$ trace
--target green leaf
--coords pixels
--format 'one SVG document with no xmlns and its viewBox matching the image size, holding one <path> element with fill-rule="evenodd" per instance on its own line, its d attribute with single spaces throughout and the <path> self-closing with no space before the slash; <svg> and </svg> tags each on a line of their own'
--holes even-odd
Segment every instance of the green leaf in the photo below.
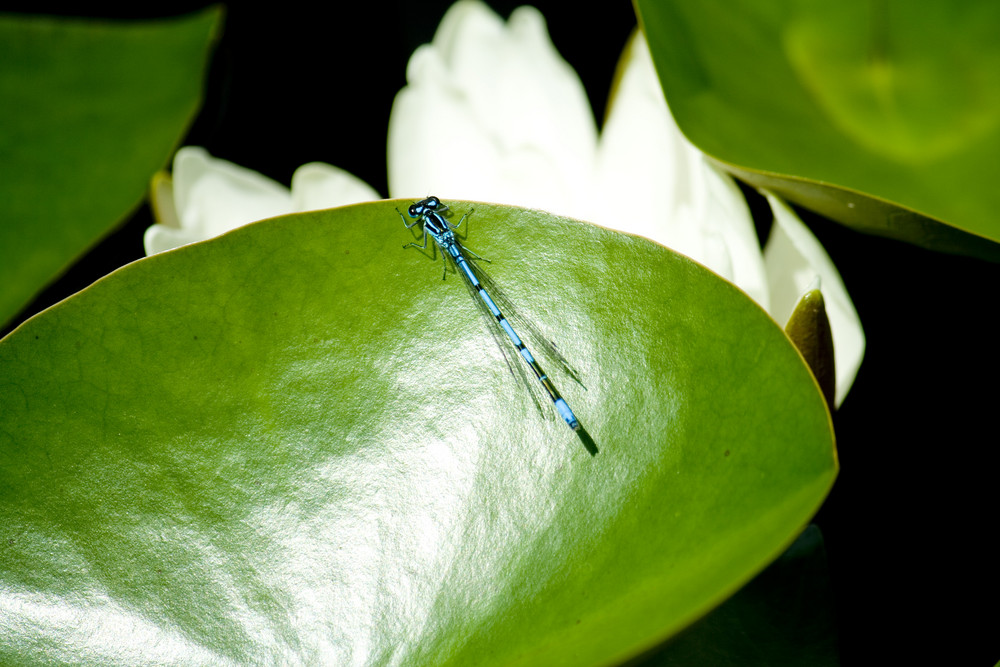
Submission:
<svg viewBox="0 0 1000 667">
<path fill-rule="evenodd" d="M 638 653 L 685 627 L 735 591 L 791 543 L 825 497 L 838 470 L 828 412 L 808 369 L 778 326 L 739 290 L 692 261 L 650 241 L 534 211 L 479 204 L 470 219 L 468 246 L 484 257 L 498 286 L 579 371 L 585 390 L 559 370 L 531 337 L 526 339 L 601 450 L 593 457 L 546 403 L 544 419 L 511 373 L 459 275 L 442 276 L 442 263 L 415 249 L 390 201 L 272 219 L 126 266 L 20 326 L 0 343 L 0 546 L 0 662 L 81 661 L 145 664 L 166 658 L 197 664 L 254 663 L 497 665 L 607 664 Z"/>
<path fill-rule="evenodd" d="M 124 218 L 143 200 L 151 175 L 166 164 L 200 105 L 203 72 L 211 43 L 220 23 L 221 11 L 215 8 L 184 18 L 144 22 L 101 23 L 76 19 L 0 16 L 0 155 L 0 311 L 0 323 L 10 320 L 42 288 Z"/>
<path fill-rule="evenodd" d="M 1000 4 L 989 0 L 962 2 L 890 2 L 883 0 L 824 3 L 794 0 L 684 2 L 679 0 L 636 0 L 641 20 L 672 113 L 689 140 L 741 178 L 859 230 L 905 240 L 934 249 L 1000 260 L 999 189 L 995 187 L 993 167 L 1000 149 Z"/>
</svg>

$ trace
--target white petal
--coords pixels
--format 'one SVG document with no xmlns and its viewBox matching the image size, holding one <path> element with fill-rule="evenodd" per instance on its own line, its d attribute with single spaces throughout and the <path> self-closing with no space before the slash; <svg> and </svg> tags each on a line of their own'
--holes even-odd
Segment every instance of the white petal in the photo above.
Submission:
<svg viewBox="0 0 1000 667">
<path fill-rule="evenodd" d="M 176 227 L 160 224 L 155 224 L 146 229 L 143 241 L 146 255 L 149 256 L 195 242 L 203 240 L 202 236 L 191 231 Z"/>
<path fill-rule="evenodd" d="M 293 175 L 291 188 L 293 209 L 297 211 L 316 210 L 381 199 L 376 191 L 365 182 L 344 170 L 325 163 L 314 162 L 299 167 Z"/>
<path fill-rule="evenodd" d="M 288 189 L 257 172 L 211 156 L 203 149 L 195 147 L 183 147 L 175 157 L 173 177 L 176 204 L 182 227 L 195 233 L 201 238 L 209 238 L 247 223 L 292 212 L 292 200 Z"/>
<path fill-rule="evenodd" d="M 684 177 L 689 167 L 679 133 L 669 113 L 655 73 L 645 40 L 634 35 L 623 52 L 619 70 L 620 75 L 609 103 L 609 110 L 601 135 L 598 157 L 598 186 L 604 201 L 599 203 L 598 221 L 614 228 L 648 237 L 668 246 L 670 239 L 671 215 L 679 208 L 678 191 L 684 192 L 690 185 Z"/>
<path fill-rule="evenodd" d="M 499 160 L 498 152 L 459 95 L 445 94 L 447 74 L 438 52 L 429 45 L 423 45 L 412 55 L 408 68 L 408 79 L 412 82 L 397 94 L 390 117 L 388 140 L 389 187 L 391 196 L 417 199 L 433 194 L 449 199 L 460 198 L 503 201 L 491 196 Z"/>
<path fill-rule="evenodd" d="M 307 164 L 300 168 L 293 177 L 294 198 L 288 189 L 263 175 L 230 162 L 213 157 L 200 147 L 183 147 L 175 157 L 172 181 L 168 178 L 154 180 L 153 184 L 158 223 L 147 230 L 144 239 L 147 255 L 197 241 L 204 240 L 251 222 L 296 211 L 326 208 L 379 199 L 378 193 L 361 180 L 338 168 L 320 163 Z"/>
<path fill-rule="evenodd" d="M 727 277 L 743 290 L 767 311 L 770 304 L 770 292 L 763 256 L 751 213 L 744 196 L 732 178 L 707 162 L 704 156 L 699 153 L 699 172 L 704 177 L 705 187 L 700 191 L 704 197 L 700 205 L 699 226 L 710 235 L 718 237 L 725 246 L 730 272 Z"/>
<path fill-rule="evenodd" d="M 542 16 L 533 8 L 516 9 L 507 25 L 481 2 L 465 1 L 454 4 L 445 16 L 432 44 L 416 50 L 407 69 L 408 86 L 396 98 L 390 121 L 389 144 L 390 190 L 393 196 L 417 197 L 433 193 L 444 197 L 480 199 L 538 207 L 574 215 L 591 182 L 597 133 L 583 87 L 574 71 L 561 59 L 548 38 Z"/>
<path fill-rule="evenodd" d="M 786 323 L 799 299 L 818 278 L 832 329 L 836 369 L 836 407 L 841 404 L 853 383 L 864 355 L 865 337 L 859 318 L 838 271 L 820 243 L 793 211 L 782 199 L 765 192 L 774 214 L 774 224 L 764 252 L 771 297 L 771 314 L 780 323 Z"/>
<path fill-rule="evenodd" d="M 604 195 L 603 201 L 595 201 L 596 221 L 610 227 L 645 236 L 688 255 L 738 285 L 766 309 L 768 302 L 768 291 L 762 257 L 752 219 L 744 197 L 732 179 L 707 163 L 703 155 L 682 136 L 667 107 L 645 39 L 635 34 L 622 55 L 621 74 L 601 138 L 598 166 L 598 191 Z"/>
</svg>

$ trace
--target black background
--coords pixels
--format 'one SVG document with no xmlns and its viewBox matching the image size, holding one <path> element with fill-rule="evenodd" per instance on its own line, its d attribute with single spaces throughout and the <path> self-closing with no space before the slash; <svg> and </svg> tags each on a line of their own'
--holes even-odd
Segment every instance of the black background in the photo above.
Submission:
<svg viewBox="0 0 1000 667">
<path fill-rule="evenodd" d="M 1000 627 L 997 534 L 997 383 L 998 371 L 996 312 L 1000 265 L 931 252 L 897 242 L 861 235 L 807 212 L 800 212 L 837 264 L 858 311 L 867 336 L 866 356 L 851 394 L 834 417 L 842 472 L 816 521 L 826 540 L 843 664 L 942 664 L 993 665 L 1000 657 Z M 298 165 L 317 160 L 337 165 L 364 179 L 386 197 L 386 134 L 393 97 L 405 83 L 405 65 L 415 46 L 429 41 L 450 1 L 418 2 L 230 5 L 208 79 L 205 106 L 182 144 L 204 146 L 214 155 L 259 171 L 287 185 Z M 581 13 L 578 3 L 543 1 L 533 3 L 545 14 L 555 46 L 581 76 L 600 122 L 617 58 L 636 21 L 631 5 L 622 1 Z M 142 233 L 153 221 L 146 205 L 41 295 L 22 316 L 36 313 L 123 264 L 143 256 Z M 85 11 L 92 16 L 143 18 L 178 14 L 203 6 L 197 3 L 139 8 L 89 3 Z M 3 10 L 79 15 L 80 7 L 49 3 L 5 4 Z M 770 215 L 761 199 L 748 191 L 760 230 L 767 230 Z M 521 2 L 489 2 L 504 18 Z"/>
</svg>

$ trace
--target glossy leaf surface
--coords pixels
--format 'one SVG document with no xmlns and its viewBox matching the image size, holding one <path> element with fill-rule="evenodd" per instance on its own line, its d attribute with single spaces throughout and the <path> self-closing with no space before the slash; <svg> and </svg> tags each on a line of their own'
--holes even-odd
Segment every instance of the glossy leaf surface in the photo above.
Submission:
<svg viewBox="0 0 1000 667">
<path fill-rule="evenodd" d="M 189 17 L 146 22 L 112 23 L 38 17 L 0 16 L 0 212 L 0 322 L 7 322 L 44 286 L 131 212 L 143 199 L 152 173 L 165 166 L 200 104 L 202 82 L 209 46 L 220 20 L 219 10 L 208 10 Z"/>
<path fill-rule="evenodd" d="M 1000 144 L 1000 5 L 990 0 L 963 2 L 907 2 L 883 0 L 822 3 L 794 0 L 685 2 L 677 0 L 637 0 L 640 17 L 672 113 L 689 139 L 739 177 L 859 230 L 905 240 L 934 249 L 1000 260 L 999 189 L 994 186 L 994 167 Z"/>
<path fill-rule="evenodd" d="M 825 403 L 805 364 L 777 325 L 741 292 L 701 266 L 650 241 L 534 211 L 477 204 L 468 239 L 508 298 L 578 369 L 586 390 L 569 379 L 527 339 L 601 450 L 593 457 L 547 404 L 544 419 L 509 370 L 459 275 L 441 279 L 441 264 L 413 248 L 391 201 L 273 219 L 129 265 L 22 325 L 0 344 L 0 546 L 0 662 L 86 661 L 141 665 L 176 659 L 193 664 L 273 663 L 487 665 L 589 665 L 624 660 L 676 633 L 735 591 L 792 541 L 821 503 L 837 474 L 836 456 Z"/>
</svg>

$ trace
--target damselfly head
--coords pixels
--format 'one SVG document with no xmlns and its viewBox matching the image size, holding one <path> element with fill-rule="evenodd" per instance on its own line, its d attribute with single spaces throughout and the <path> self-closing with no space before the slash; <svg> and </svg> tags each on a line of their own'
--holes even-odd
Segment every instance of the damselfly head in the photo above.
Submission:
<svg viewBox="0 0 1000 667">
<path fill-rule="evenodd" d="M 437 209 L 441 206 L 440 200 L 435 196 L 428 196 L 427 198 L 411 205 L 408 209 L 408 213 L 410 217 L 415 219 L 427 214 L 429 211 L 433 211 Z"/>
</svg>

